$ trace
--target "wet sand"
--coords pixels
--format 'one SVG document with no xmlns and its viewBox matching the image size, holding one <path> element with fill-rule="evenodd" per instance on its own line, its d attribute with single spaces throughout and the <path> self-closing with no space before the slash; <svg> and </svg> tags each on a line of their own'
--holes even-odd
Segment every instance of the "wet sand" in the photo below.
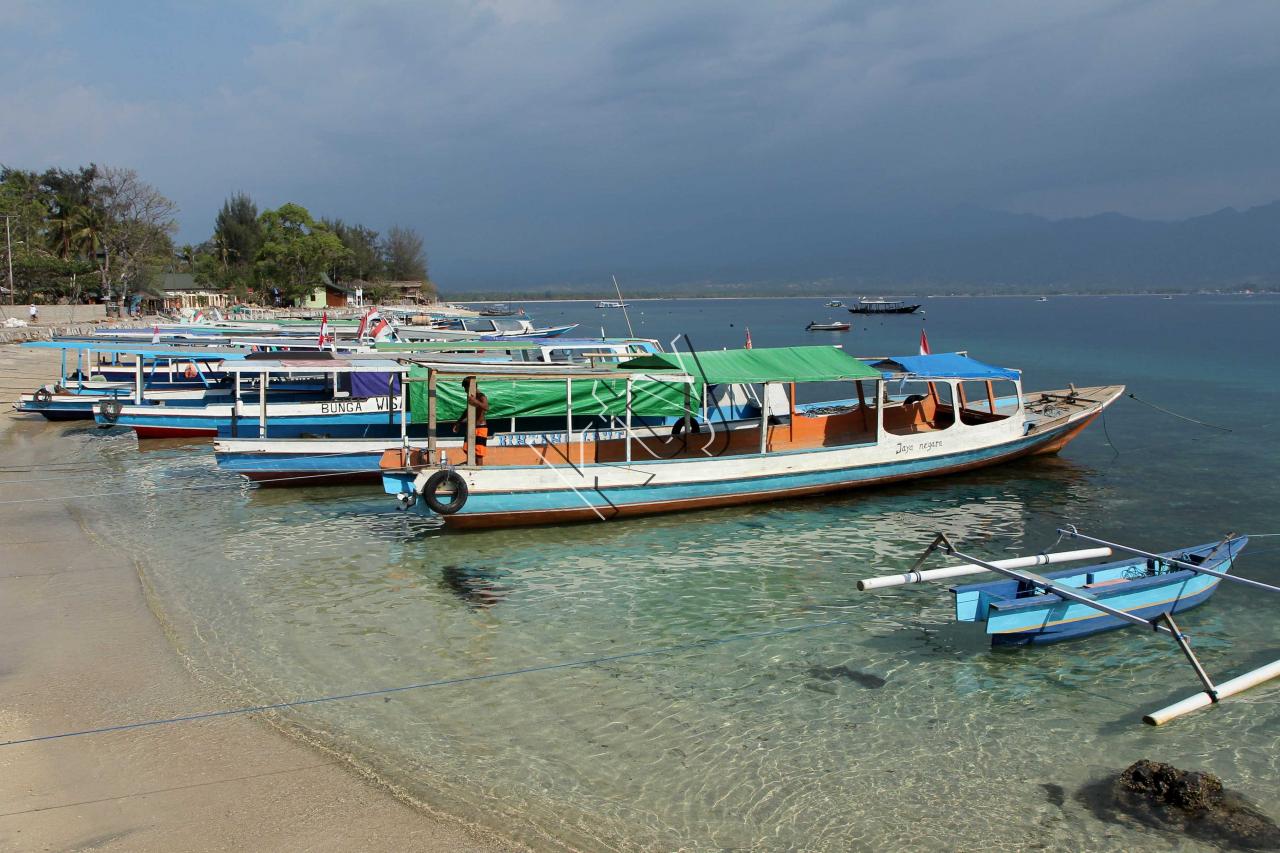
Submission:
<svg viewBox="0 0 1280 853">
<path fill-rule="evenodd" d="M 341 759 L 282 734 L 261 719 L 240 716 L 0 747 L 0 850 L 366 850 L 493 851 L 518 847 L 407 804 Z M 139 569 L 124 553 L 86 531 L 73 500 L 0 504 L 0 742 L 235 706 L 242 703 L 217 685 L 199 682 L 183 665 L 148 602 Z M 92 478 L 35 483 L 42 464 L 57 463 L 60 425 L 11 415 L 9 400 L 57 374 L 54 354 L 0 346 L 0 503 L 92 490 Z"/>
</svg>

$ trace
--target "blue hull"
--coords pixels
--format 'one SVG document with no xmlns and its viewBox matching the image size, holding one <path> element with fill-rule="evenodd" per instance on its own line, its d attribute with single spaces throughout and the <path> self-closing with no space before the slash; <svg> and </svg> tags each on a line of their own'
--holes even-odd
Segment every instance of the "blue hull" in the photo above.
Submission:
<svg viewBox="0 0 1280 853">
<path fill-rule="evenodd" d="M 1010 579 L 952 587 L 956 602 L 956 618 L 960 621 L 985 622 L 993 645 L 1006 646 L 1049 644 L 1131 626 L 1133 624 L 1078 602 L 1067 601 L 1057 595 L 1042 593 L 1026 582 Z M 1102 565 L 1046 573 L 1048 580 L 1092 594 L 1098 602 L 1150 621 L 1163 613 L 1179 613 L 1204 603 L 1217 591 L 1220 581 L 1215 577 L 1140 558 L 1132 558 Z M 1247 537 L 1238 537 L 1220 549 L 1213 543 L 1163 554 L 1177 560 L 1203 560 L 1204 567 L 1228 574 L 1235 558 L 1248 542 Z"/>
<path fill-rule="evenodd" d="M 457 527 L 496 527 L 570 521 L 587 521 L 709 507 L 726 506 L 822 494 L 892 482 L 963 471 L 1017 458 L 1054 443 L 1067 433 L 1084 427 L 1079 422 L 987 448 L 911 461 L 893 461 L 820 471 L 691 483 L 652 484 L 576 491 L 568 487 L 527 492 L 472 492 L 461 509 L 444 520 Z M 384 491 L 393 495 L 413 492 L 413 475 L 387 472 L 383 477 Z M 421 499 L 413 505 L 418 512 L 432 514 Z M 629 466 L 641 470 L 651 462 L 637 461 Z"/>
</svg>

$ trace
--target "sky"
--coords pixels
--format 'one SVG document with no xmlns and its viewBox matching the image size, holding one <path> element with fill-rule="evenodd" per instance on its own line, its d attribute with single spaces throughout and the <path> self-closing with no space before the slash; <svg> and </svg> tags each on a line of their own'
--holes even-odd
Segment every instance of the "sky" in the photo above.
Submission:
<svg viewBox="0 0 1280 853">
<path fill-rule="evenodd" d="M 226 196 L 247 191 L 262 208 L 296 201 L 314 213 L 383 230 L 395 224 L 416 228 L 426 240 L 433 278 L 443 284 L 521 286 L 625 277 L 712 278 L 842 256 L 850 247 L 900 239 L 923 220 L 969 206 L 1068 218 L 1112 210 L 1139 217 L 1170 219 L 1272 202 L 1280 196 L 1280 7 L 1274 0 L 1159 0 L 832 2 L 521 0 L 470 3 L 333 0 L 122 2 L 0 0 L 0 164 L 33 169 L 94 163 L 130 167 L 179 204 L 179 243 L 204 241 Z"/>
</svg>

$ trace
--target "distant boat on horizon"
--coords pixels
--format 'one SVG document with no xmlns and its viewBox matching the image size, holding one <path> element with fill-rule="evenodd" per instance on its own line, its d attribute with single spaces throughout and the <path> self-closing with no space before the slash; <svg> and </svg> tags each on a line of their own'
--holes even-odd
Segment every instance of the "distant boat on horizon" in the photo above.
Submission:
<svg viewBox="0 0 1280 853">
<path fill-rule="evenodd" d="M 626 308 L 630 306 L 623 301 L 611 300 L 602 300 L 596 303 L 596 308 Z"/>
<path fill-rule="evenodd" d="M 860 299 L 854 305 L 847 308 L 850 313 L 861 314 L 910 314 L 915 312 L 920 308 L 920 304 L 909 304 L 902 300 L 872 299 Z"/>
</svg>

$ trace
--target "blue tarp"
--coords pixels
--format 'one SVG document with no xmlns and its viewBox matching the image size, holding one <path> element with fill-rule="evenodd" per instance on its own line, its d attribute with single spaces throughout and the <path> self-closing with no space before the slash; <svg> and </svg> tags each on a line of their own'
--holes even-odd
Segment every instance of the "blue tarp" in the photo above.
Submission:
<svg viewBox="0 0 1280 853">
<path fill-rule="evenodd" d="M 1016 370 L 991 366 L 957 353 L 940 353 L 940 354 L 894 357 L 872 364 L 874 368 L 890 375 L 906 373 L 924 379 L 941 379 L 945 378 L 991 380 L 1001 379 L 1016 380 L 1020 378 L 1020 372 Z"/>
</svg>

